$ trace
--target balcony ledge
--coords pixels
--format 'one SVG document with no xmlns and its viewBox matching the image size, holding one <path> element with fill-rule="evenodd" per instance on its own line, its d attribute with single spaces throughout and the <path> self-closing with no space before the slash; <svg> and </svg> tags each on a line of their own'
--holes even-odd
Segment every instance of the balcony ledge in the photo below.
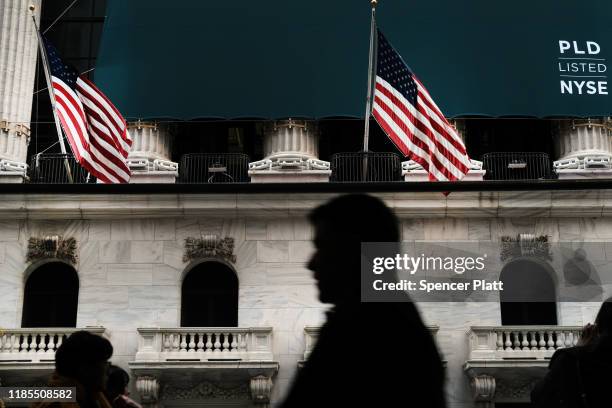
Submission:
<svg viewBox="0 0 612 408">
<path fill-rule="evenodd" d="M 191 374 L 199 372 L 203 370 L 211 370 L 222 371 L 228 374 L 236 374 L 243 371 L 248 377 L 259 375 L 273 376 L 279 370 L 279 362 L 273 361 L 192 361 L 183 360 L 185 361 L 167 361 L 159 362 L 133 361 L 128 363 L 130 368 L 136 376 L 147 375 L 162 375 L 166 372 L 174 371 L 178 374 Z"/>
<path fill-rule="evenodd" d="M 88 327 L 84 328 L 28 328 L 4 329 L 0 335 L 0 377 L 3 385 L 19 385 L 46 384 L 55 367 L 55 351 L 66 337 L 79 330 L 86 330 L 101 336 L 108 337 L 103 327 Z"/>
</svg>

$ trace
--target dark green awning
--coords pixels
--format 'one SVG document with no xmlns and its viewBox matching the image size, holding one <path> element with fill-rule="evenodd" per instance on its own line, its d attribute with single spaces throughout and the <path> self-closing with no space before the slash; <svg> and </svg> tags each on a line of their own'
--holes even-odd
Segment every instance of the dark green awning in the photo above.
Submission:
<svg viewBox="0 0 612 408">
<path fill-rule="evenodd" d="M 366 91 L 370 9 L 368 0 L 110 0 L 95 77 L 96 82 L 129 118 L 173 117 L 182 119 L 259 117 L 263 118 L 352 116 L 364 117 Z M 609 116 L 612 112 L 607 76 L 612 55 L 612 2 L 608 0 L 515 0 L 511 1 L 471 0 L 380 0 L 378 10 L 378 25 L 424 83 L 447 116 L 475 115 L 548 117 L 553 116 Z"/>
</svg>

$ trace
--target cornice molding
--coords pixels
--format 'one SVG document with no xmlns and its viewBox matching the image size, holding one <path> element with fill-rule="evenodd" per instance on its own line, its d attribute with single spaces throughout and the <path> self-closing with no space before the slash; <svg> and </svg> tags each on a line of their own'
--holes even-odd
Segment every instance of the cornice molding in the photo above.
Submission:
<svg viewBox="0 0 612 408">
<path fill-rule="evenodd" d="M 251 194 L 247 193 L 231 194 L 206 193 L 202 194 L 63 194 L 59 195 L 39 194 L 6 194 L 0 202 L 0 218 L 21 219 L 110 219 L 133 218 L 200 217 L 238 217 L 251 216 L 275 218 L 305 215 L 317 206 L 340 193 L 295 193 L 291 194 L 265 193 Z M 524 217 L 535 218 L 562 217 L 612 217 L 612 190 L 577 190 L 573 191 L 464 192 L 455 192 L 446 197 L 438 192 L 419 192 L 371 193 L 385 201 L 400 218 L 436 218 L 441 217 L 474 218 Z"/>
</svg>

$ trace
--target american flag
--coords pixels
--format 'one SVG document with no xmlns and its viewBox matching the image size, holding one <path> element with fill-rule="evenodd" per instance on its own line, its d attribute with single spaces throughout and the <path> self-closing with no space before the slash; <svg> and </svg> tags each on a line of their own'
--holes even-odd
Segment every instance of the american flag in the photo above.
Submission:
<svg viewBox="0 0 612 408">
<path fill-rule="evenodd" d="M 125 120 L 114 105 L 108 99 L 95 85 L 84 76 L 79 75 L 75 69 L 62 61 L 55 47 L 45 39 L 45 46 L 50 68 L 56 112 L 77 161 L 102 183 L 128 183 L 131 174 L 126 161 L 132 143 Z"/>
<path fill-rule="evenodd" d="M 385 132 L 403 154 L 421 165 L 429 174 L 429 179 L 433 181 L 450 181 L 461 180 L 469 171 L 471 163 L 463 143 L 453 126 L 448 122 L 423 85 L 380 31 L 378 30 L 377 70 L 372 113 L 374 117 Z"/>
</svg>

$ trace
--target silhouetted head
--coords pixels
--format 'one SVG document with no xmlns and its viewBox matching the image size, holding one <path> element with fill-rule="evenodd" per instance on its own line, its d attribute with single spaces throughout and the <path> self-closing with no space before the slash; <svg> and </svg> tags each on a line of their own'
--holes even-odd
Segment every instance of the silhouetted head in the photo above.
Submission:
<svg viewBox="0 0 612 408">
<path fill-rule="evenodd" d="M 78 381 L 90 391 L 104 391 L 107 373 L 108 359 L 112 356 L 113 348 L 110 342 L 104 338 L 86 331 L 78 331 L 69 336 L 56 351 L 55 358 L 56 370 L 60 375 L 72 378 Z"/>
<path fill-rule="evenodd" d="M 348 302 L 360 302 L 360 292 L 361 242 L 399 242 L 398 220 L 391 210 L 379 199 L 371 196 L 361 194 L 340 196 L 317 208 L 308 216 L 315 229 L 314 243 L 316 250 L 308 265 L 313 272 L 318 285 L 319 293 L 319 298 L 322 302 L 336 304 Z"/>
<path fill-rule="evenodd" d="M 107 379 L 106 390 L 105 394 L 110 402 L 114 401 L 119 395 L 127 395 L 128 393 L 127 387 L 129 383 L 129 376 L 127 372 L 120 367 L 114 365 L 110 365 L 108 369 L 108 374 Z"/>
<path fill-rule="evenodd" d="M 600 335 L 612 336 L 612 297 L 604 301 L 596 318 L 595 324 Z"/>
</svg>

